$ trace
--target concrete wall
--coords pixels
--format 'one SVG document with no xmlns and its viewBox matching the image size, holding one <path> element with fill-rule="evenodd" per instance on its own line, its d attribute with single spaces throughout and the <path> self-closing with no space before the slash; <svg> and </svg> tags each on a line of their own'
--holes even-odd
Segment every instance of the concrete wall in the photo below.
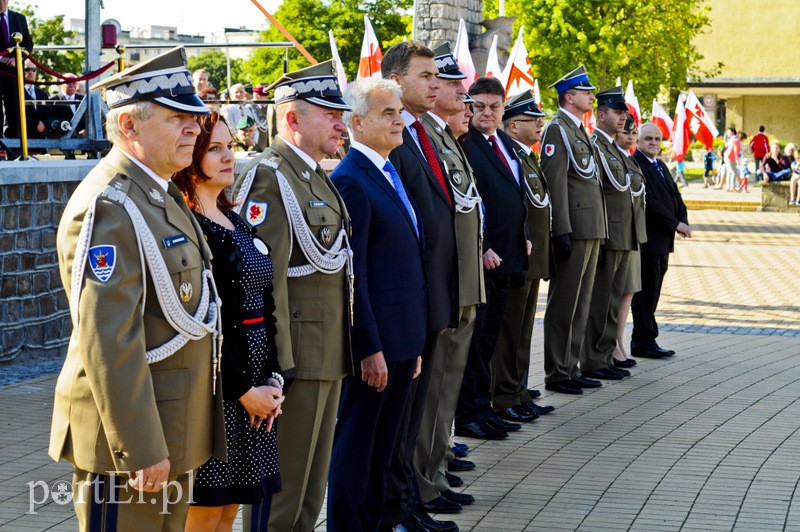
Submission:
<svg viewBox="0 0 800 532">
<path fill-rule="evenodd" d="M 98 161 L 26 161 L 22 162 L 0 162 L 0 219 L 3 223 L 0 236 L 0 363 L 63 356 L 68 342 L 71 326 L 67 302 L 59 276 L 56 251 L 56 231 L 66 203 L 79 182 Z"/>
<path fill-rule="evenodd" d="M 726 120 L 728 124 L 734 124 L 738 130 L 744 130 L 750 138 L 757 133 L 760 125 L 765 125 L 767 135 L 784 141 L 797 143 L 800 141 L 798 116 L 800 118 L 800 97 L 774 95 L 776 96 L 746 96 L 726 99 L 726 106 L 727 111 Z"/>
</svg>

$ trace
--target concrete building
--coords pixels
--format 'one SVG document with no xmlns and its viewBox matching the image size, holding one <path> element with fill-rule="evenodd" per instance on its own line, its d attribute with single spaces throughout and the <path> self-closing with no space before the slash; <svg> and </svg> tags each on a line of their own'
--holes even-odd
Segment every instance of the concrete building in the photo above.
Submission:
<svg viewBox="0 0 800 532">
<path fill-rule="evenodd" d="M 784 141 L 800 141 L 800 65 L 795 52 L 800 48 L 800 32 L 797 27 L 800 14 L 796 0 L 776 0 L 766 3 L 743 0 L 705 0 L 710 9 L 711 28 L 703 35 L 697 37 L 694 44 L 705 57 L 700 63 L 701 68 L 708 68 L 720 62 L 724 65 L 716 76 L 689 83 L 707 110 L 715 117 L 720 133 L 731 124 L 753 136 L 761 125 L 765 126 L 768 134 Z"/>
</svg>

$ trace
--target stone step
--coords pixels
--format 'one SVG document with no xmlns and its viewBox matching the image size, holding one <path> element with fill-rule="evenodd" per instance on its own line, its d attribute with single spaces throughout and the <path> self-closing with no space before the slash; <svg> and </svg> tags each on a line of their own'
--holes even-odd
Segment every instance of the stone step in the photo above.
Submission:
<svg viewBox="0 0 800 532">
<path fill-rule="evenodd" d="M 754 212 L 760 209 L 761 203 L 757 201 L 732 201 L 710 200 L 695 200 L 683 199 L 688 210 L 717 210 L 726 211 L 749 212 Z"/>
</svg>

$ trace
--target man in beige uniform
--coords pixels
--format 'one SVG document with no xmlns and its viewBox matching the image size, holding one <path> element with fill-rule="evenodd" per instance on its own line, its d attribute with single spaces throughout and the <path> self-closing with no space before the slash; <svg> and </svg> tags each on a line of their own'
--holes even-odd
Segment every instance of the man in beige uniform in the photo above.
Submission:
<svg viewBox="0 0 800 532">
<path fill-rule="evenodd" d="M 602 382 L 578 375 L 578 364 L 584 338 L 600 245 L 607 235 L 604 202 L 593 148 L 581 121 L 583 114 L 592 110 L 595 87 L 591 85 L 584 67 L 580 66 L 552 85 L 558 93 L 559 110 L 545 131 L 542 143 L 542 169 L 550 192 L 553 218 L 552 239 L 555 263 L 555 276 L 550 282 L 547 307 L 544 320 L 545 379 L 546 389 L 560 393 L 579 394 L 586 388 L 600 387 Z"/>
<path fill-rule="evenodd" d="M 540 279 L 549 279 L 552 256 L 550 245 L 551 206 L 546 184 L 536 155 L 529 147 L 541 140 L 545 113 L 540 110 L 531 92 L 526 91 L 506 101 L 503 119 L 505 132 L 514 140 L 517 154 L 521 162 L 523 183 L 527 202 L 527 227 L 532 246 L 525 283 L 522 287 L 510 289 L 502 325 L 492 361 L 492 405 L 498 416 L 508 421 L 519 422 L 531 421 L 554 410 L 553 406 L 539 406 L 534 403 L 525 381 L 530 363 L 530 347 Z"/>
<path fill-rule="evenodd" d="M 278 134 L 268 149 L 248 165 L 237 178 L 232 195 L 241 202 L 242 216 L 270 246 L 274 272 L 274 297 L 276 305 L 278 355 L 287 380 L 288 390 L 278 431 L 278 446 L 283 491 L 273 496 L 271 509 L 252 506 L 252 528 L 260 530 L 268 514 L 270 530 L 307 531 L 315 526 L 324 498 L 342 379 L 352 368 L 349 341 L 349 219 L 342 199 L 318 163 L 336 152 L 345 127 L 342 116 L 348 108 L 341 96 L 333 62 L 329 61 L 284 76 L 274 83 Z"/>
<path fill-rule="evenodd" d="M 447 328 L 436 340 L 434 363 L 413 461 L 421 502 L 428 511 L 441 511 L 444 507 L 456 512 L 462 504 L 470 504 L 471 495 L 454 493 L 445 477 L 450 434 L 474 325 L 477 305 L 484 302 L 481 234 L 482 230 L 481 206 L 471 169 L 446 120 L 464 110 L 466 91 L 461 80 L 467 78 L 459 69 L 447 42 L 434 49 L 441 85 L 433 110 L 421 115 L 420 119 L 436 150 L 452 187 L 456 213 L 454 221 L 458 259 L 459 314 L 457 328 Z"/>
<path fill-rule="evenodd" d="M 171 179 L 173 174 L 191 164 L 194 144 L 200 129 L 194 116 L 210 112 L 195 94 L 183 49 L 177 48 L 122 72 L 91 88 L 106 88 L 108 135 L 115 147 L 82 181 L 67 204 L 57 235 L 60 272 L 70 303 L 73 328 L 67 356 L 56 386 L 49 454 L 54 460 L 66 459 L 74 465 L 73 499 L 81 530 L 183 530 L 192 483 L 191 472 L 212 456 L 226 460 L 218 358 L 216 293 L 210 271 L 210 253 L 201 231 Z"/>
<path fill-rule="evenodd" d="M 627 107 L 621 87 L 614 87 L 597 93 L 596 129 L 590 138 L 597 151 L 597 162 L 603 170 L 603 191 L 607 213 L 608 237 L 602 247 L 597 267 L 580 366 L 583 375 L 592 378 L 610 380 L 619 380 L 631 374 L 628 370 L 614 367 L 612 359 L 617 337 L 604 338 L 606 329 L 616 331 L 618 310 L 623 293 L 628 272 L 630 252 L 638 248 L 634 220 L 634 203 L 631 195 L 629 161 L 619 150 L 614 140 L 615 135 L 623 130 L 627 114 Z"/>
</svg>

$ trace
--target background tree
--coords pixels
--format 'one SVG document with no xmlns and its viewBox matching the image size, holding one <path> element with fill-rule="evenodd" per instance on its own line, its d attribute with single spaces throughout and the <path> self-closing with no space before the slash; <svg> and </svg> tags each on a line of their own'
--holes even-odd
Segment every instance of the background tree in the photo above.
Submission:
<svg viewBox="0 0 800 532">
<path fill-rule="evenodd" d="M 34 57 L 49 68 L 59 73 L 74 73 L 81 76 L 84 66 L 84 52 L 78 51 L 57 52 L 53 51 L 37 51 L 36 46 L 69 44 L 77 32 L 65 30 L 63 22 L 64 16 L 60 15 L 45 20 L 36 16 L 37 6 L 22 4 L 15 10 L 25 15 L 27 19 L 32 39 L 34 43 Z M 41 73 L 38 77 L 39 81 L 52 80 L 50 76 Z"/>
<path fill-rule="evenodd" d="M 282 3 L 274 15 L 299 42 L 320 62 L 331 58 L 328 30 L 333 30 L 341 58 L 349 79 L 355 79 L 364 29 L 363 15 L 369 16 L 383 51 L 405 37 L 410 38 L 412 18 L 410 10 L 413 0 L 295 0 Z M 245 73 L 253 83 L 269 83 L 277 79 L 283 72 L 284 53 L 282 49 L 260 48 L 255 50 L 244 66 Z M 309 62 L 296 50 L 288 49 L 289 71 L 308 66 Z M 270 28 L 261 34 L 260 41 L 265 42 L 282 42 L 287 41 L 277 29 Z"/>
<path fill-rule="evenodd" d="M 629 78 L 633 80 L 637 96 L 644 111 L 663 86 L 673 94 L 685 87 L 689 77 L 713 75 L 713 72 L 700 72 L 695 65 L 702 56 L 692 43 L 694 37 L 709 28 L 708 7 L 698 0 L 610 0 L 602 2 L 594 0 L 506 0 L 506 16 L 516 16 L 515 31 L 524 24 L 524 40 L 530 55 L 533 76 L 539 79 L 543 100 L 551 109 L 555 108 L 556 94 L 548 86 L 563 75 L 581 64 L 585 64 L 591 80 L 600 89 L 609 88 L 620 76 L 624 86 Z M 497 16 L 497 0 L 485 0 L 484 13 L 487 18 Z"/>
<path fill-rule="evenodd" d="M 192 72 L 201 68 L 205 69 L 208 73 L 210 83 L 220 92 L 228 88 L 227 77 L 227 58 L 224 51 L 214 50 L 205 50 L 197 55 L 188 57 L 187 63 L 188 69 Z M 250 79 L 244 74 L 242 66 L 244 62 L 242 59 L 237 59 L 231 58 L 231 84 L 241 83 L 245 84 L 250 83 Z"/>
</svg>

